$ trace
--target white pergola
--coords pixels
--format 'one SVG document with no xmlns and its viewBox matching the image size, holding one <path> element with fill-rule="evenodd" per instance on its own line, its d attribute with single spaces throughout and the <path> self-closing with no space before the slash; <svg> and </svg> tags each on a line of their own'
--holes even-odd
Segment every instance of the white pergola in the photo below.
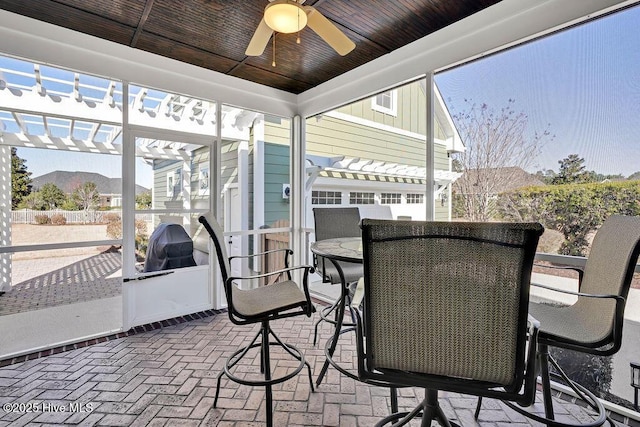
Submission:
<svg viewBox="0 0 640 427">
<path fill-rule="evenodd" d="M 81 73 L 69 73 L 67 80 L 48 75 L 38 64 L 34 64 L 33 72 L 26 72 L 0 67 L 0 128 L 3 145 L 103 154 L 122 154 L 123 106 L 122 82 L 104 79 L 102 87 L 94 83 L 81 83 Z M 151 128 L 216 137 L 216 103 L 183 95 L 165 94 L 161 97 L 149 95 L 147 88 L 139 88 L 136 94 L 130 94 L 128 117 L 130 123 Z M 189 152 L 196 147 L 148 138 L 136 147 L 136 156 L 148 159 L 161 159 L 182 160 L 188 158 Z M 225 105 L 222 112 L 222 130 L 224 139 L 248 139 L 247 127 L 256 118 L 256 114 Z"/>
</svg>

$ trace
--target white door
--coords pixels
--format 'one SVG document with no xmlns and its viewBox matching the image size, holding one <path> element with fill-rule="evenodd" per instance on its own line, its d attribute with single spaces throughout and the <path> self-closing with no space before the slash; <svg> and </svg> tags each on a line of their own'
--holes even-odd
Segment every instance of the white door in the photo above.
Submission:
<svg viewBox="0 0 640 427">
<path fill-rule="evenodd" d="M 150 255 L 141 251 L 146 240 L 148 251 L 153 232 L 162 223 L 180 224 L 191 240 L 199 230 L 198 215 L 210 212 L 210 192 L 193 191 L 196 187 L 201 189 L 199 171 L 204 169 L 192 159 L 202 159 L 204 166 L 209 166 L 211 139 L 173 133 L 164 133 L 155 129 L 151 138 L 142 131 L 133 132 L 133 142 L 135 146 L 135 168 L 135 189 L 148 188 L 151 192 L 151 203 L 143 205 L 133 192 L 133 186 L 129 187 L 126 195 L 128 206 L 123 211 L 123 219 L 128 215 L 128 221 L 123 220 L 124 268 L 123 292 L 124 298 L 124 321 L 126 328 L 198 312 L 213 308 L 213 293 L 211 265 L 182 266 L 166 270 L 145 272 L 144 265 L 136 260 Z"/>
</svg>

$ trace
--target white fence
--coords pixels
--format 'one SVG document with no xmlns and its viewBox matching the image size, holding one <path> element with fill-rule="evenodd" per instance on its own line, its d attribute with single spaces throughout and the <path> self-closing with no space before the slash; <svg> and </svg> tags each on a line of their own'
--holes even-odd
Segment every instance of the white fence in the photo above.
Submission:
<svg viewBox="0 0 640 427">
<path fill-rule="evenodd" d="M 37 223 L 36 222 L 35 216 L 45 215 L 50 218 L 54 215 L 61 215 L 65 217 L 67 225 L 68 224 L 107 223 L 105 216 L 108 214 L 122 216 L 121 210 L 99 211 L 94 210 L 82 211 L 76 211 L 54 210 L 42 211 L 26 209 L 12 211 L 12 223 L 33 224 Z"/>
</svg>

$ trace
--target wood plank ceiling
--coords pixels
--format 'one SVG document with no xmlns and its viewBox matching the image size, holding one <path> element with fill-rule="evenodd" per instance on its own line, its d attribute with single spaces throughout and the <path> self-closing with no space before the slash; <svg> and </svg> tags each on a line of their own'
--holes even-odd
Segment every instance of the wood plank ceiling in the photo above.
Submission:
<svg viewBox="0 0 640 427">
<path fill-rule="evenodd" d="M 276 49 L 277 66 L 272 66 L 272 40 L 261 57 L 247 57 L 244 52 L 263 15 L 268 0 L 143 0 L 0 0 L 0 8 L 12 12 L 125 45 L 296 94 L 300 93 L 401 47 L 492 5 L 501 0 L 306 0 L 305 5 L 313 6 L 356 43 L 356 48 L 346 56 L 340 56 L 309 28 L 301 30 L 301 44 L 295 44 L 296 34 L 278 34 Z"/>
</svg>

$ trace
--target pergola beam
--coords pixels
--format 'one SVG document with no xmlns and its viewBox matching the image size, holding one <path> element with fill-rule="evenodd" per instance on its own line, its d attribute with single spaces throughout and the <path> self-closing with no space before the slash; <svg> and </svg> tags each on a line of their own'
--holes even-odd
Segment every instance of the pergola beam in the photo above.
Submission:
<svg viewBox="0 0 640 427">
<path fill-rule="evenodd" d="M 0 145 L 5 145 L 17 147 L 54 149 L 55 150 L 117 155 L 122 154 L 122 147 L 118 144 L 105 143 L 86 140 L 80 140 L 72 138 L 64 138 L 34 135 L 30 135 L 13 133 L 5 133 L 0 138 Z M 169 148 L 162 148 L 143 146 L 138 146 L 136 149 L 136 156 L 151 159 L 177 160 L 182 161 L 190 159 L 191 155 L 189 151 Z"/>
</svg>

